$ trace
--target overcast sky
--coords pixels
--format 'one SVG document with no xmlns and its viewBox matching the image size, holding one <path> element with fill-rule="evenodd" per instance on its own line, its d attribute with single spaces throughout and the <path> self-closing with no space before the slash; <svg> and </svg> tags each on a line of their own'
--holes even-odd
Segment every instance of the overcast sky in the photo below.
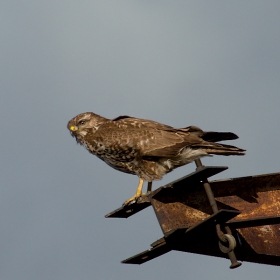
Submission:
<svg viewBox="0 0 280 280">
<path fill-rule="evenodd" d="M 105 219 L 104 215 L 117 208 L 135 192 L 139 178 L 114 170 L 76 144 L 66 128 L 68 120 L 82 112 L 91 111 L 109 118 L 124 114 L 158 121 L 176 127 L 195 125 L 205 130 L 231 131 L 239 135 L 239 139 L 230 143 L 247 150 L 246 157 L 213 157 L 202 161 L 207 165 L 227 165 L 230 169 L 212 178 L 216 179 L 279 172 L 280 142 L 279 122 L 280 116 L 280 1 L 205 1 L 157 0 L 74 1 L 70 0 L 26 1 L 2 0 L 0 6 L 0 94 L 1 138 L 0 238 L 0 279 L 6 280 L 147 279 L 279 279 L 280 267 L 246 263 L 236 270 L 229 270 L 229 260 L 173 251 L 140 266 L 120 264 L 120 261 L 147 249 L 152 242 L 163 236 L 151 207 L 128 219 Z M 193 171 L 196 165 L 190 164 L 165 176 L 163 180 L 154 184 L 154 189 Z"/>
</svg>

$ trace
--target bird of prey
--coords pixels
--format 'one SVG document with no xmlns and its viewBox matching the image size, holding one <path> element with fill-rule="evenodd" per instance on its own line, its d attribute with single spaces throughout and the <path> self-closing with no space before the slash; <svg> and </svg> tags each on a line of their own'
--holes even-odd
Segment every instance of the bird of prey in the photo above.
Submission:
<svg viewBox="0 0 280 280">
<path fill-rule="evenodd" d="M 77 143 L 81 144 L 91 153 L 95 155 L 102 160 L 115 169 L 127 173 L 136 175 L 140 178 L 136 193 L 134 196 L 124 202 L 124 205 L 128 205 L 142 195 L 142 189 L 144 181 L 148 181 L 148 189 L 151 189 L 152 180 L 161 180 L 162 176 L 178 167 L 185 165 L 201 157 L 212 155 L 244 155 L 245 150 L 233 146 L 217 143 L 215 143 L 224 140 L 233 140 L 239 137 L 232 132 L 205 132 L 195 126 L 190 126 L 179 129 L 150 120 L 141 119 L 127 116 L 120 116 L 114 119 L 108 119 L 91 112 L 87 112 L 78 115 L 69 121 L 67 126 L 72 136 L 76 138 Z"/>
</svg>

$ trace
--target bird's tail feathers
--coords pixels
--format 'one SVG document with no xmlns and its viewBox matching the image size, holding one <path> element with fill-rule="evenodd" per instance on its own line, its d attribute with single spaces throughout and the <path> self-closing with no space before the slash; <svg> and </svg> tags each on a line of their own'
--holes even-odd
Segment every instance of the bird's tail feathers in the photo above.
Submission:
<svg viewBox="0 0 280 280">
<path fill-rule="evenodd" d="M 207 143 L 204 143 L 196 145 L 192 145 L 192 148 L 195 149 L 203 149 L 206 153 L 210 154 L 221 155 L 229 156 L 227 155 L 245 155 L 245 150 L 234 146 L 216 143 L 209 142 L 205 142 Z"/>
<path fill-rule="evenodd" d="M 233 140 L 238 139 L 238 136 L 235 134 L 231 132 L 203 132 L 203 135 L 200 137 L 205 141 L 212 142 L 216 142 L 228 140 Z"/>
<path fill-rule="evenodd" d="M 202 130 L 198 127 L 194 126 L 190 126 L 185 128 L 180 129 L 181 131 L 188 132 L 192 133 L 201 138 L 205 141 L 212 142 L 218 142 L 228 140 L 233 140 L 238 139 L 238 136 L 235 134 L 231 132 L 216 132 L 212 131 L 206 132 Z"/>
</svg>

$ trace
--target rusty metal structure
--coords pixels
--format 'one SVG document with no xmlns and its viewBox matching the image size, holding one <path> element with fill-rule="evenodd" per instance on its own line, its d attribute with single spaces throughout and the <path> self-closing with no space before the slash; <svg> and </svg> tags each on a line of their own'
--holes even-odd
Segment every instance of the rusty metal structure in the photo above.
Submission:
<svg viewBox="0 0 280 280">
<path fill-rule="evenodd" d="M 203 166 L 200 160 L 196 160 L 196 171 L 186 176 L 148 193 L 140 198 L 137 202 L 120 208 L 106 215 L 106 217 L 127 218 L 152 205 L 164 236 L 151 244 L 151 248 L 121 262 L 129 264 L 141 264 L 168 252 L 174 250 L 226 258 L 230 259 L 231 263 L 230 268 L 239 267 L 243 261 L 280 266 L 280 173 L 268 174 L 220 180 L 208 182 L 208 178 L 227 169 L 227 167 Z"/>
</svg>

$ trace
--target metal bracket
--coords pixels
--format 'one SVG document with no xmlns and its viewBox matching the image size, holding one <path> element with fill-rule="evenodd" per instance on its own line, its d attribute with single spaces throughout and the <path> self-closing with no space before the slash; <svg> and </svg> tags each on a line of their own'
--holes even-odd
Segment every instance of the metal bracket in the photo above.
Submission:
<svg viewBox="0 0 280 280">
<path fill-rule="evenodd" d="M 208 178 L 206 178 L 202 180 L 203 185 L 213 212 L 215 214 L 219 212 L 217 204 L 213 193 L 210 185 L 207 179 Z M 221 230 L 221 224 L 217 223 L 216 225 L 216 229 L 217 235 L 221 242 L 228 242 L 229 244 L 229 248 L 233 246 L 230 246 L 232 242 L 236 244 L 235 240 L 231 233 L 229 226 L 226 226 L 225 229 L 227 233 L 227 235 L 224 234 Z M 234 252 L 235 244 L 233 248 L 227 252 L 231 262 L 231 264 L 230 268 L 232 269 L 241 266 L 241 263 L 237 261 L 237 260 Z M 197 169 L 198 170 L 203 167 L 202 163 L 200 159 L 196 159 L 195 162 Z M 230 243 L 231 239 L 233 241 Z M 220 251 L 224 252 L 223 250 Z"/>
<path fill-rule="evenodd" d="M 170 251 L 175 250 L 219 257 L 228 257 L 232 263 L 231 268 L 240 266 L 239 260 L 280 266 L 280 173 L 267 174 L 207 182 L 209 177 L 227 169 L 227 167 L 209 167 L 202 166 L 201 162 L 197 162 L 197 171 L 157 189 L 128 206 L 122 207 L 106 215 L 106 217 L 113 217 L 126 218 L 152 205 L 164 236 L 155 242 L 151 244 L 151 248 L 124 261 L 122 263 L 141 264 Z"/>
</svg>

